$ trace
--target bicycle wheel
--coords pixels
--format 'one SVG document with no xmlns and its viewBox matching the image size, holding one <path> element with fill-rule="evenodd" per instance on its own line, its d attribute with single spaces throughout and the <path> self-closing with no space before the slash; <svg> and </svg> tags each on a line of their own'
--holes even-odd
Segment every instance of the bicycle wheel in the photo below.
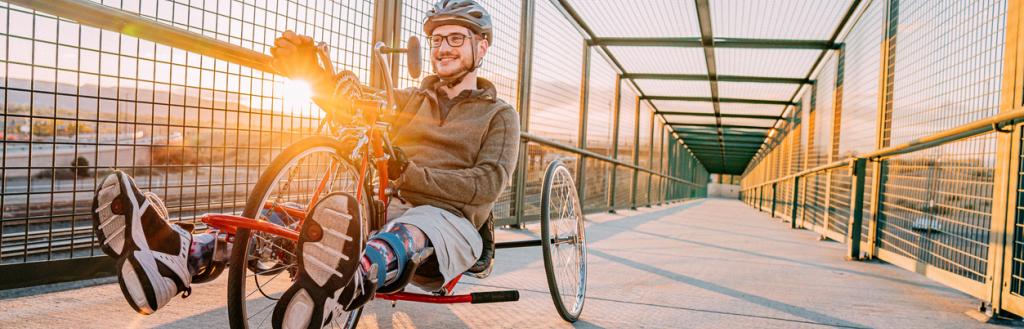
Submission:
<svg viewBox="0 0 1024 329">
<path fill-rule="evenodd" d="M 299 218 L 314 196 L 322 197 L 331 192 L 347 192 L 355 194 L 357 190 L 357 170 L 341 153 L 342 146 L 337 140 L 321 136 L 316 136 L 303 139 L 286 148 L 276 157 L 262 174 L 248 197 L 243 216 L 264 221 L 298 230 Z M 240 228 L 236 233 L 231 253 L 228 287 L 228 307 L 230 328 L 269 328 L 271 318 L 276 302 L 292 282 L 297 270 L 297 258 L 294 252 L 295 242 L 270 234 Z M 330 327 L 355 328 L 361 313 L 361 308 L 332 320 Z"/>
<path fill-rule="evenodd" d="M 544 264 L 550 294 L 560 317 L 569 322 L 575 322 L 579 318 L 584 305 L 586 286 L 587 250 L 584 227 L 584 217 L 573 178 L 566 165 L 557 159 L 547 167 L 543 184 L 541 211 L 541 234 Z"/>
</svg>

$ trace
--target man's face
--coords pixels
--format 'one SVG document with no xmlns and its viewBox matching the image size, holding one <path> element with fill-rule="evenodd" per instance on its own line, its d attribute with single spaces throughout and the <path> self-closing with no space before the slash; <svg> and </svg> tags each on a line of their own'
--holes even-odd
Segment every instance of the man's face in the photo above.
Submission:
<svg viewBox="0 0 1024 329">
<path fill-rule="evenodd" d="M 475 42 L 478 48 L 477 51 L 477 57 L 482 58 L 485 53 L 487 47 L 486 40 L 480 40 L 473 42 L 474 35 L 471 30 L 465 27 L 454 25 L 444 25 L 433 29 L 432 36 L 442 36 L 459 35 L 464 36 L 463 43 L 457 47 L 453 47 L 448 40 L 442 41 L 438 47 L 431 46 L 430 52 L 432 65 L 436 74 L 441 77 L 452 77 L 457 75 L 463 71 L 475 66 L 472 48 Z"/>
</svg>

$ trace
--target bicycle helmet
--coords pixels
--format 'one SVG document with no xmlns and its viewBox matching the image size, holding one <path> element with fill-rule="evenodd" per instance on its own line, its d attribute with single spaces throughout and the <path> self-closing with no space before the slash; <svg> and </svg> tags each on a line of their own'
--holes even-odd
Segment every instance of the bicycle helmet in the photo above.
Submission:
<svg viewBox="0 0 1024 329">
<path fill-rule="evenodd" d="M 474 32 L 481 35 L 487 40 L 489 44 L 493 44 L 493 28 L 491 16 L 480 4 L 473 0 L 439 0 L 426 14 L 426 20 L 424 24 L 424 32 L 429 36 L 436 27 L 444 25 L 458 25 L 468 28 Z"/>
</svg>

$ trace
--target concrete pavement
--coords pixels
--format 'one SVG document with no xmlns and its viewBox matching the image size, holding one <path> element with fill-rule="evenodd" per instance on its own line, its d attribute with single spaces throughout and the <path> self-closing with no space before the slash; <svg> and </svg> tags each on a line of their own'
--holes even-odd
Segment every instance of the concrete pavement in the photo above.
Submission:
<svg viewBox="0 0 1024 329">
<path fill-rule="evenodd" d="M 633 211 L 588 216 L 587 238 L 590 243 L 588 297 L 581 320 L 574 327 L 647 328 L 991 328 L 968 317 L 963 312 L 979 305 L 976 300 L 910 272 L 883 263 L 843 261 L 843 244 L 818 241 L 816 233 L 793 229 L 735 200 L 709 199 Z M 226 328 L 226 275 L 214 282 L 198 286 L 187 300 L 176 299 L 153 316 L 137 315 L 125 304 L 115 280 L 108 279 L 0 292 L 0 328 L 106 328 L 115 327 Z M 360 327 L 482 328 L 571 327 L 558 316 L 548 294 L 539 247 L 499 250 L 494 274 L 486 280 L 466 279 L 456 292 L 519 289 L 523 299 L 514 303 L 445 306 L 399 302 L 396 308 L 383 301 L 373 302 L 364 312 Z M 498 241 L 536 237 L 536 225 L 525 231 L 500 231 Z"/>
</svg>

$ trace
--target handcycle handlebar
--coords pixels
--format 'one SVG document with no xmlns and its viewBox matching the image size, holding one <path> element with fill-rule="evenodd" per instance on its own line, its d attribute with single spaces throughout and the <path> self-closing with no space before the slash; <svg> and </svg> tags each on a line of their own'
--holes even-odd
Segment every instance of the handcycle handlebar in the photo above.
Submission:
<svg viewBox="0 0 1024 329">
<path fill-rule="evenodd" d="M 408 39 L 406 48 L 389 47 L 383 42 L 378 42 L 374 45 L 372 58 L 379 69 L 384 90 L 376 89 L 372 87 L 360 86 L 364 93 L 368 90 L 370 95 L 376 94 L 380 91 L 384 92 L 386 96 L 383 100 L 371 96 L 362 98 L 348 99 L 339 104 L 341 108 L 345 108 L 356 111 L 356 113 L 367 119 L 365 124 L 374 125 L 382 115 L 389 117 L 394 115 L 397 107 L 395 85 L 392 75 L 392 69 L 385 55 L 405 53 L 407 57 L 407 67 L 409 75 L 414 79 L 419 77 L 421 68 L 420 62 L 421 56 L 420 44 L 417 36 L 412 36 Z M 328 58 L 326 45 L 322 43 L 317 46 L 318 57 Z M 320 63 L 333 72 L 329 58 Z M 334 115 L 329 115 L 327 120 L 336 119 Z"/>
</svg>

